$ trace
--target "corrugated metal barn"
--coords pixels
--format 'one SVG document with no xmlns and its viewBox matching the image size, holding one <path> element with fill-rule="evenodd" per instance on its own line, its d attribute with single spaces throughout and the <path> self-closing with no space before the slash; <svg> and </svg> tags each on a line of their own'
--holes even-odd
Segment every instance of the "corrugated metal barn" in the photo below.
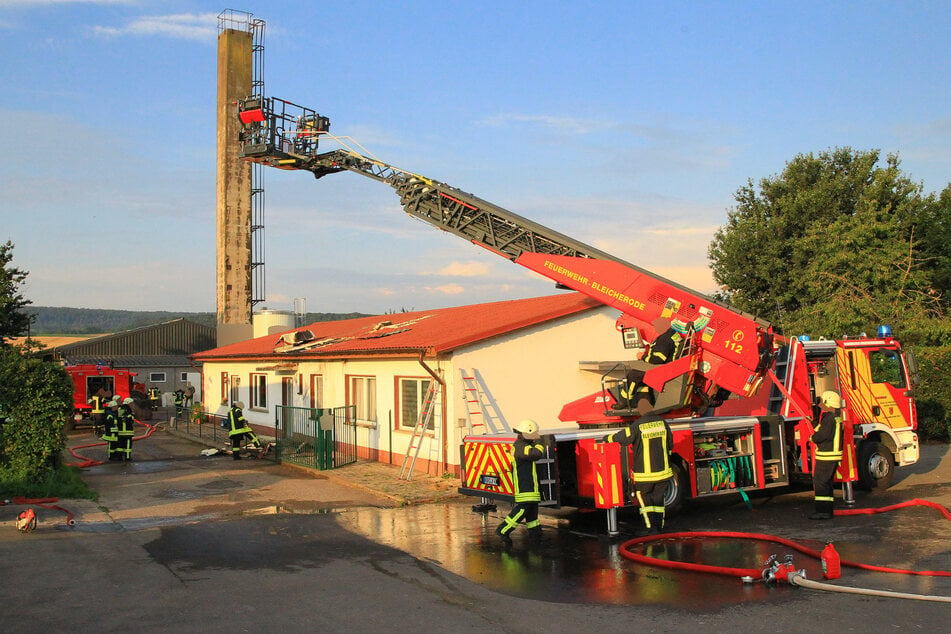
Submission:
<svg viewBox="0 0 951 634">
<path fill-rule="evenodd" d="M 143 384 L 146 389 L 156 387 L 164 394 L 171 394 L 178 389 L 185 389 L 186 383 L 191 382 L 198 391 L 201 385 L 200 375 L 201 369 L 188 359 L 188 355 L 211 349 L 216 346 L 215 328 L 181 318 L 167 322 L 102 336 L 52 348 L 48 352 L 69 365 L 88 364 L 102 364 L 106 366 L 129 369 L 137 373 L 136 382 Z"/>
</svg>

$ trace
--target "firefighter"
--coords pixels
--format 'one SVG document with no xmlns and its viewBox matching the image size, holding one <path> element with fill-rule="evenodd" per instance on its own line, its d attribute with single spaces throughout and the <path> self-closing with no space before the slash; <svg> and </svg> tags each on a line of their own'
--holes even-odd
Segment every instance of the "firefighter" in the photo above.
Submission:
<svg viewBox="0 0 951 634">
<path fill-rule="evenodd" d="M 180 388 L 174 392 L 174 402 L 176 410 L 176 416 L 181 416 L 183 412 L 184 403 L 185 397 L 185 392 Z"/>
<path fill-rule="evenodd" d="M 630 425 L 604 438 L 604 442 L 617 442 L 622 445 L 632 445 L 632 458 L 631 469 L 635 489 L 634 496 L 639 505 L 644 527 L 636 532 L 637 536 L 659 533 L 664 526 L 665 520 L 665 507 L 664 500 L 669 478 L 673 478 L 673 471 L 670 465 L 669 458 L 673 442 L 672 432 L 666 421 L 656 414 L 651 413 L 637 419 Z"/>
<path fill-rule="evenodd" d="M 117 446 L 117 450 L 120 456 L 119 460 L 132 461 L 132 439 L 134 435 L 134 415 L 132 409 L 132 405 L 135 401 L 130 397 L 126 397 L 118 408 L 117 413 L 117 433 L 118 439 Z"/>
<path fill-rule="evenodd" d="M 823 520 L 832 518 L 834 498 L 833 489 L 833 481 L 843 450 L 843 431 L 840 395 L 836 391 L 828 390 L 820 394 L 822 413 L 810 439 L 816 446 L 813 476 L 815 511 L 808 519 Z"/>
<path fill-rule="evenodd" d="M 648 347 L 641 359 L 652 365 L 661 365 L 673 360 L 687 330 L 687 325 L 677 319 L 673 322 L 659 316 L 651 323 L 656 332 L 660 333 Z M 633 369 L 627 372 L 624 383 L 620 386 L 620 397 L 612 407 L 615 411 L 636 408 L 638 412 L 642 416 L 651 411 L 656 400 L 656 392 L 643 382 L 645 370 Z"/>
<path fill-rule="evenodd" d="M 547 454 L 545 444 L 539 442 L 540 435 L 537 423 L 530 419 L 525 419 L 512 428 L 518 434 L 514 444 L 512 464 L 512 478 L 514 489 L 514 506 L 496 530 L 505 545 L 512 545 L 510 533 L 515 530 L 519 521 L 524 520 L 529 533 L 530 540 L 536 543 L 541 540 L 541 527 L 538 517 L 538 509 L 541 497 L 536 466 L 536 462 Z"/>
<path fill-rule="evenodd" d="M 148 393 L 150 404 L 152 410 L 157 410 L 160 404 L 161 396 L 161 392 L 158 387 L 153 386 L 149 388 Z"/>
<path fill-rule="evenodd" d="M 91 405 L 91 417 L 94 430 L 94 434 L 99 432 L 104 426 L 105 410 L 105 402 L 107 399 L 99 394 L 95 394 L 86 402 Z"/>
<path fill-rule="evenodd" d="M 240 460 L 240 450 L 246 438 L 248 442 L 253 443 L 255 447 L 260 447 L 260 443 L 247 421 L 243 415 L 244 402 L 236 401 L 229 410 L 229 435 L 232 445 L 232 455 L 234 460 Z"/>
<path fill-rule="evenodd" d="M 118 451 L 118 420 L 116 411 L 119 404 L 113 399 L 104 404 L 105 411 L 104 416 L 104 432 L 101 440 L 107 441 L 107 455 L 109 461 L 116 461 L 121 459 L 121 455 Z"/>
</svg>

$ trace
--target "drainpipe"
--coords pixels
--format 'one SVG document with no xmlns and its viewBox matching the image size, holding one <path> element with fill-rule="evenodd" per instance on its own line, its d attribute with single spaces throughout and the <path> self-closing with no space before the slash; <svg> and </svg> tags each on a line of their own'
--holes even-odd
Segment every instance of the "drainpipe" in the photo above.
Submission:
<svg viewBox="0 0 951 634">
<path fill-rule="evenodd" d="M 427 350 L 420 350 L 419 355 L 418 362 L 427 372 L 441 387 L 441 429 L 440 434 L 442 446 L 441 448 L 442 456 L 442 474 L 448 470 L 447 419 L 446 384 L 444 380 L 433 370 L 426 364 L 424 358 L 426 354 Z"/>
</svg>

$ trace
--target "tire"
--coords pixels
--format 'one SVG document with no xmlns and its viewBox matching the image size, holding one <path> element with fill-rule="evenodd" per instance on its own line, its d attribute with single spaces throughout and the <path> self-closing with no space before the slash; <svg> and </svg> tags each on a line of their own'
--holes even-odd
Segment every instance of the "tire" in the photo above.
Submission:
<svg viewBox="0 0 951 634">
<path fill-rule="evenodd" d="M 673 477 L 668 481 L 664 499 L 664 504 L 667 512 L 672 514 L 678 512 L 682 507 L 684 502 L 690 491 L 685 472 L 679 463 L 673 462 L 671 466 L 673 473 Z"/>
<path fill-rule="evenodd" d="M 893 457 L 890 451 L 881 443 L 873 441 L 863 441 L 858 448 L 858 477 L 861 488 L 869 491 L 884 490 L 891 486 L 894 476 L 895 469 Z"/>
</svg>

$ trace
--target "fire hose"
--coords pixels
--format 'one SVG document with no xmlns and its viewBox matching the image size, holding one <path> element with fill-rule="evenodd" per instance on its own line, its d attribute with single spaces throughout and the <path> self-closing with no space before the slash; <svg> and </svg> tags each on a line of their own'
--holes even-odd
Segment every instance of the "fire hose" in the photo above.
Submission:
<svg viewBox="0 0 951 634">
<path fill-rule="evenodd" d="M 764 570 L 749 568 L 736 568 L 670 560 L 634 552 L 630 549 L 635 546 L 661 540 L 676 540 L 712 538 L 746 539 L 778 543 L 814 558 L 821 559 L 821 553 L 784 538 L 768 534 L 722 531 L 680 532 L 652 535 L 631 539 L 618 546 L 620 554 L 630 560 L 649 566 L 738 577 L 747 582 L 759 577 L 768 582 L 784 581 L 794 585 L 816 589 L 869 595 L 943 602 L 951 602 L 951 597 L 931 596 L 840 586 L 812 581 L 805 578 L 805 570 L 795 570 L 792 564 L 792 555 L 787 555 L 784 563 L 779 563 L 774 555 L 766 562 Z M 927 506 L 940 511 L 945 518 L 951 520 L 951 513 L 943 506 L 925 500 L 916 499 L 906 502 L 876 509 L 856 509 L 836 512 L 843 515 L 874 514 L 915 505 Z M 951 571 L 918 571 L 871 565 L 842 560 L 840 565 L 872 571 L 925 576 L 951 577 Z"/>
<path fill-rule="evenodd" d="M 103 460 L 96 460 L 88 458 L 78 453 L 77 450 L 93 447 L 105 446 L 108 443 L 104 441 L 80 445 L 67 449 L 79 462 L 66 463 L 66 466 L 84 468 L 103 464 Z M 134 442 L 147 438 L 156 431 L 156 426 L 145 423 L 137 419 L 133 419 L 135 423 L 143 426 L 147 428 L 146 433 L 140 436 L 132 438 L 133 443 Z"/>
<path fill-rule="evenodd" d="M 53 510 L 61 511 L 66 514 L 66 526 L 71 527 L 75 526 L 75 521 L 72 513 L 67 509 L 57 504 L 58 498 L 36 498 L 14 497 L 8 500 L 0 500 L 0 505 L 12 504 L 17 505 L 34 505 Z M 82 468 L 103 464 L 102 460 L 92 460 L 81 455 L 75 450 L 106 445 L 106 441 L 75 446 L 67 450 L 81 462 L 77 463 L 69 463 L 65 465 Z M 38 520 L 32 508 L 20 513 L 17 518 L 17 527 L 20 532 L 29 532 L 35 529 Z M 132 438 L 133 442 L 147 438 L 156 430 L 155 426 L 133 419 L 138 424 L 147 428 L 146 433 L 141 436 Z"/>
<path fill-rule="evenodd" d="M 61 511 L 66 514 L 66 524 L 69 528 L 75 526 L 75 521 L 71 512 L 67 509 L 54 503 L 59 499 L 54 497 L 48 498 L 34 498 L 14 497 L 8 500 L 0 500 L 0 505 L 34 505 L 53 510 Z M 30 532 L 36 525 L 36 519 L 30 508 L 29 513 L 25 512 L 21 513 L 20 516 L 28 515 L 31 520 L 22 527 L 18 526 L 21 532 Z M 22 519 L 18 516 L 18 520 Z"/>
</svg>

